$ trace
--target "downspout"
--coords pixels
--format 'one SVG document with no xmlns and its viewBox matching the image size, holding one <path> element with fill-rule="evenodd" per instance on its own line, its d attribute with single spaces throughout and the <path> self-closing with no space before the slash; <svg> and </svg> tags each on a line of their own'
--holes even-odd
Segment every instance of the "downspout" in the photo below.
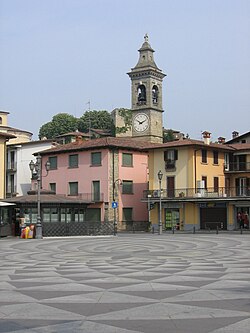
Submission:
<svg viewBox="0 0 250 333">
<path fill-rule="evenodd" d="M 195 194 L 197 191 L 197 169 L 196 165 L 197 159 L 197 154 L 196 154 L 198 150 L 196 150 L 194 151 L 195 155 L 194 153 L 195 158 L 194 173 L 195 187 Z"/>
<path fill-rule="evenodd" d="M 115 172 L 114 159 L 115 161 L 114 153 L 114 149 L 112 149 L 112 181 L 113 197 L 113 203 L 115 200 L 115 185 L 114 187 L 115 181 Z"/>
</svg>

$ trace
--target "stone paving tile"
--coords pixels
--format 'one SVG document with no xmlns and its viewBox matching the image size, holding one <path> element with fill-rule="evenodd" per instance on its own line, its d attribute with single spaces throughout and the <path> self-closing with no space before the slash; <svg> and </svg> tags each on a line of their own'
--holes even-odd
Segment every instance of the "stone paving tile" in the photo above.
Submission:
<svg viewBox="0 0 250 333">
<path fill-rule="evenodd" d="M 250 235 L 224 234 L 219 235 L 207 234 L 184 235 L 176 234 L 152 235 L 148 234 L 132 235 L 119 235 L 115 237 L 102 237 L 54 238 L 28 241 L 16 238 L 0 239 L 1 254 L 0 259 L 0 332 L 33 333 L 64 333 L 68 332 L 83 333 L 134 333 L 138 332 L 153 333 L 249 333 L 250 319 Z"/>
</svg>

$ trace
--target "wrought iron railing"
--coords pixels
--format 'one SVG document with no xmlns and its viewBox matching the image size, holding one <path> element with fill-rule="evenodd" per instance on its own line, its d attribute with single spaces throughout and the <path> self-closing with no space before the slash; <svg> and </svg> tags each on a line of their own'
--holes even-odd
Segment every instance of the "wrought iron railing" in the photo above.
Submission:
<svg viewBox="0 0 250 333">
<path fill-rule="evenodd" d="M 244 187 L 229 187 L 231 188 L 223 187 L 219 187 L 218 189 L 210 188 L 193 188 L 171 189 L 162 189 L 160 194 L 160 189 L 151 190 L 147 190 L 143 191 L 143 199 L 159 199 L 161 194 L 161 199 L 176 199 L 183 200 L 193 198 L 220 198 L 241 197 L 250 196 L 250 188 Z"/>
<path fill-rule="evenodd" d="M 238 172 L 245 171 L 250 172 L 250 162 L 230 162 L 232 163 L 225 164 L 224 169 L 225 172 Z"/>
</svg>

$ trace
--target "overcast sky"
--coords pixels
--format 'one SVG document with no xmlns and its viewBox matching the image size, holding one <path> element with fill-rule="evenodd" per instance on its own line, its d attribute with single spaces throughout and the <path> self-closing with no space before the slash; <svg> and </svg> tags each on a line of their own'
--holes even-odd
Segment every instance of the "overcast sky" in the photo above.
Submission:
<svg viewBox="0 0 250 333">
<path fill-rule="evenodd" d="M 168 76 L 164 79 L 163 90 L 164 126 L 187 133 L 193 138 L 199 139 L 203 130 L 211 131 L 213 141 L 222 136 L 230 140 L 232 131 L 237 130 L 242 134 L 250 130 L 250 0 L 74 0 L 0 0 L 0 109 L 10 112 L 7 125 L 32 132 L 36 140 L 40 127 L 51 120 L 54 115 L 63 112 L 79 117 L 87 110 L 89 100 L 91 110 L 106 110 L 110 112 L 117 107 L 131 108 L 130 79 L 126 73 L 137 64 L 139 54 L 138 49 L 142 46 L 144 34 L 148 32 L 150 45 L 155 51 L 154 55 L 157 66 Z"/>
</svg>

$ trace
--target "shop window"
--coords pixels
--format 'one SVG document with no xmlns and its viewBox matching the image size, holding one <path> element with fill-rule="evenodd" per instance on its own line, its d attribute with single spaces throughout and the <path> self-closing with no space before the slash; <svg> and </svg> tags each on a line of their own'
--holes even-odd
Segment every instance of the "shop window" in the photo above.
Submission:
<svg viewBox="0 0 250 333">
<path fill-rule="evenodd" d="M 86 211 L 86 221 L 93 221 L 93 222 L 97 221 L 101 221 L 101 209 L 99 208 L 88 208 Z"/>
<path fill-rule="evenodd" d="M 180 218 L 179 209 L 166 209 L 165 224 L 166 229 L 170 229 L 169 230 L 173 228 L 178 229 L 180 228 Z"/>
</svg>

